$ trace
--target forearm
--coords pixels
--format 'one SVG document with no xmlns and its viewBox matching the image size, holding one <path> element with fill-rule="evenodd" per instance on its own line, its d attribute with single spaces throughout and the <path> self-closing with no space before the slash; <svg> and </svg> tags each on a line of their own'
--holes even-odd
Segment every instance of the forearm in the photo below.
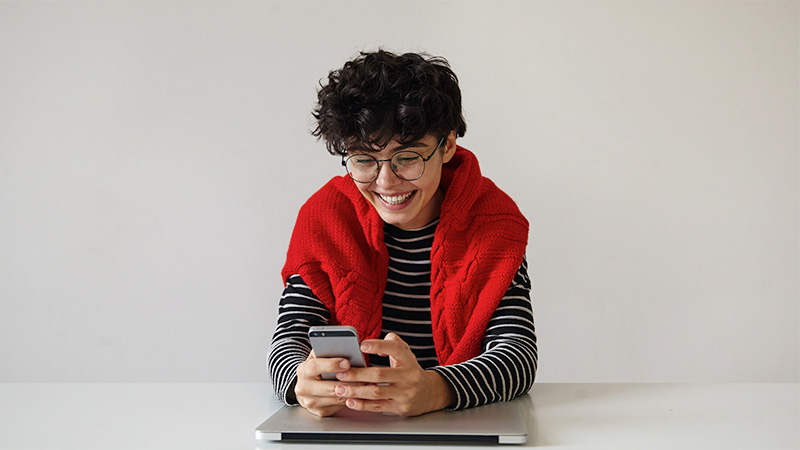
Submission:
<svg viewBox="0 0 800 450">
<path fill-rule="evenodd" d="M 288 280 L 279 304 L 278 323 L 269 350 L 267 366 L 275 393 L 285 404 L 298 404 L 293 391 L 297 376 L 296 371 L 299 364 L 306 360 L 311 350 L 310 344 L 307 333 L 310 326 L 315 325 L 327 324 L 329 320 L 329 314 L 323 305 L 303 282 L 299 276 L 293 276 Z"/>
<path fill-rule="evenodd" d="M 510 344 L 496 347 L 466 362 L 450 366 L 442 366 L 430 369 L 439 373 L 452 387 L 456 400 L 449 405 L 450 409 L 462 409 L 469 408 L 499 401 L 507 401 L 528 392 L 532 386 L 535 378 L 536 366 L 536 361 L 533 350 L 528 346 L 520 348 L 523 344 Z"/>
<path fill-rule="evenodd" d="M 296 372 L 298 365 L 306 359 L 308 352 L 303 346 L 292 340 L 286 339 L 274 340 L 270 349 L 267 365 L 274 391 L 279 398 L 287 405 L 296 405 L 297 401 L 294 395 L 293 388 L 296 382 L 297 376 Z"/>
</svg>

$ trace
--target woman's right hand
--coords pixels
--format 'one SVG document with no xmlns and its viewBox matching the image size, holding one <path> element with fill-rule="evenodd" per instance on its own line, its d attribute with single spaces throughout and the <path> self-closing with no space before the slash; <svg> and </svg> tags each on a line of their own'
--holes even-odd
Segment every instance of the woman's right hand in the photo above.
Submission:
<svg viewBox="0 0 800 450">
<path fill-rule="evenodd" d="M 347 372 L 350 368 L 349 360 L 342 358 L 316 358 L 313 350 L 306 360 L 297 367 L 297 379 L 294 389 L 295 396 L 299 404 L 313 414 L 323 417 L 330 416 L 346 407 L 345 403 L 346 399 L 338 397 L 335 393 L 336 386 L 350 384 L 335 380 L 322 380 L 322 374 L 329 372 Z"/>
</svg>

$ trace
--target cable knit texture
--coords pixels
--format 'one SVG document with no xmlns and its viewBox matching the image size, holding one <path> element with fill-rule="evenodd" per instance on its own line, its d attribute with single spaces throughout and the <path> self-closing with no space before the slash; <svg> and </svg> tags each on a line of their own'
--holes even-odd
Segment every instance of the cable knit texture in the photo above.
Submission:
<svg viewBox="0 0 800 450">
<path fill-rule="evenodd" d="M 478 356 L 487 325 L 522 262 L 528 237 L 528 223 L 512 199 L 481 174 L 477 159 L 471 152 L 459 146 L 450 161 L 443 166 L 441 186 L 446 192 L 431 252 L 431 316 L 434 342 L 440 365 L 452 365 Z M 355 326 L 361 339 L 380 338 L 382 317 L 382 299 L 387 277 L 388 252 L 384 243 L 383 221 L 348 176 L 334 177 L 302 206 L 294 229 L 282 275 L 284 281 L 298 273 L 330 311 L 331 323 Z"/>
</svg>

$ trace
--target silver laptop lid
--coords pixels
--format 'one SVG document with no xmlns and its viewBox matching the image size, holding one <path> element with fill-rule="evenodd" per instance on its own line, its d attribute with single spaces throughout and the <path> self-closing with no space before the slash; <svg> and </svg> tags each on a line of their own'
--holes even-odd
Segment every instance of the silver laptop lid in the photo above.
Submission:
<svg viewBox="0 0 800 450">
<path fill-rule="evenodd" d="M 510 444 L 521 444 L 526 441 L 528 432 L 519 404 L 522 398 L 509 402 L 500 402 L 461 411 L 439 411 L 408 418 L 393 415 L 355 411 L 343 409 L 334 416 L 323 418 L 314 415 L 299 407 L 282 407 L 274 413 L 256 429 L 256 439 L 274 441 L 374 442 L 465 443 Z"/>
</svg>

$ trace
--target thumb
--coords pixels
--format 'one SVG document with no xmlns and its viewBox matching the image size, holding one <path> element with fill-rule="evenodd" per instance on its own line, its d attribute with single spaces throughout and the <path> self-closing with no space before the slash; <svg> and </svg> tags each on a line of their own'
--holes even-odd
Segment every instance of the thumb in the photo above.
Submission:
<svg viewBox="0 0 800 450">
<path fill-rule="evenodd" d="M 403 366 L 411 364 L 417 364 L 416 357 L 411 350 L 409 345 L 398 335 L 390 331 L 384 338 L 387 341 L 394 342 L 397 350 L 388 355 L 390 360 L 390 366 L 393 367 Z"/>
<path fill-rule="evenodd" d="M 392 341 L 394 341 L 404 343 L 403 339 L 400 336 L 393 332 L 389 332 L 385 337 L 385 340 Z"/>
</svg>

